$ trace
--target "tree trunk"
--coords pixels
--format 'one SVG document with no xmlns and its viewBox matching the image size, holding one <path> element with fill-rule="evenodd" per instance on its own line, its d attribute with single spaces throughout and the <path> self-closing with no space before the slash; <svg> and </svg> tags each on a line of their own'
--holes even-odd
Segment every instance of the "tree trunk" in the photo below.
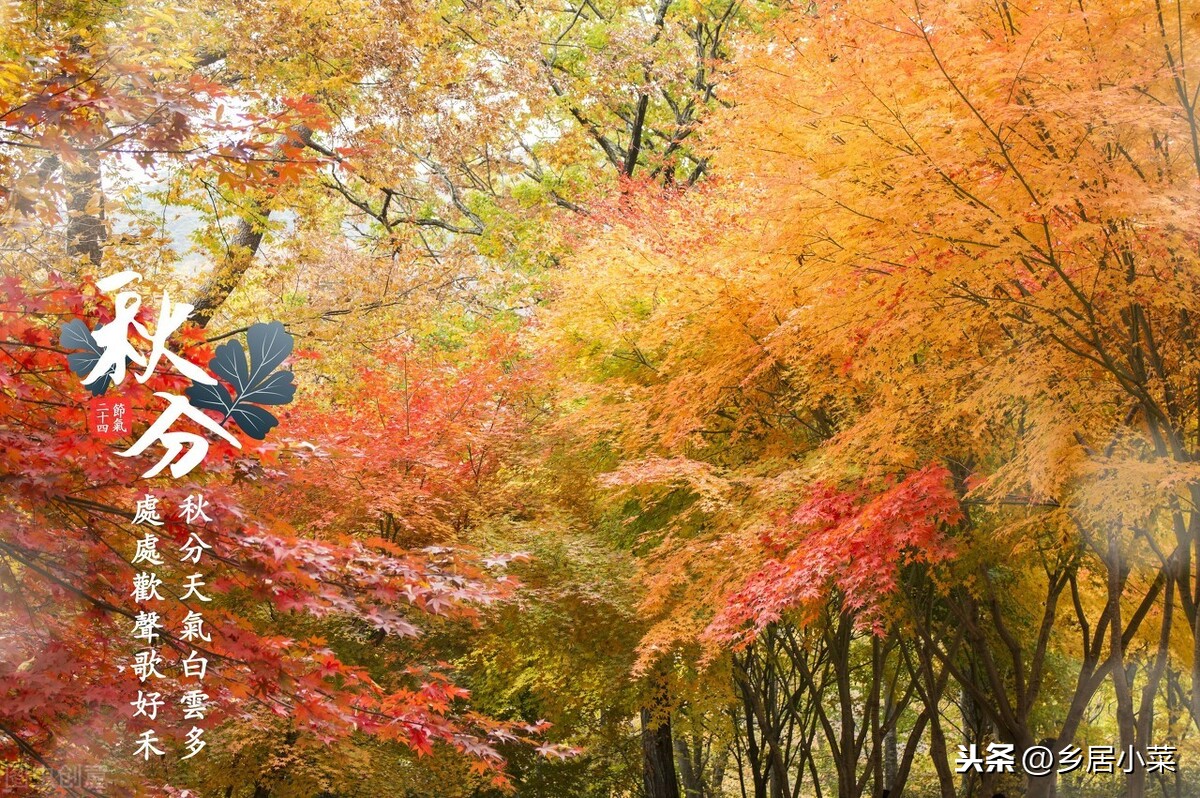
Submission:
<svg viewBox="0 0 1200 798">
<path fill-rule="evenodd" d="M 95 266 L 100 266 L 102 258 L 102 243 L 106 237 L 104 214 L 104 198 L 99 154 L 84 150 L 78 154 L 82 162 L 71 167 L 63 167 L 64 180 L 68 196 L 67 223 L 67 252 L 73 256 L 83 255 Z"/>
<path fill-rule="evenodd" d="M 891 790 L 895 788 L 898 772 L 898 722 L 892 722 L 885 734 L 884 741 L 884 781 L 883 788 L 890 795 Z M 884 702 L 884 718 L 892 718 L 895 713 L 892 681 L 887 681 L 885 685 Z"/>
<path fill-rule="evenodd" d="M 1122 639 L 1123 626 L 1120 600 L 1125 586 L 1125 577 L 1116 529 L 1109 531 L 1108 562 L 1108 598 L 1112 619 L 1110 634 L 1110 655 L 1113 659 L 1112 680 L 1116 702 L 1118 733 L 1122 752 L 1134 749 L 1137 743 L 1136 734 L 1136 724 L 1130 680 L 1126 667 L 1124 645 Z M 1144 783 L 1132 777 L 1126 783 L 1128 798 L 1144 798 Z"/>
<path fill-rule="evenodd" d="M 644 706 L 641 710 L 641 733 L 643 756 L 643 779 L 646 798 L 679 798 L 679 790 L 675 767 L 669 709 L 669 697 L 665 675 L 656 675 L 653 690 L 654 699 L 651 706 Z"/>
<path fill-rule="evenodd" d="M 240 219 L 236 233 L 229 243 L 225 259 L 214 271 L 191 303 L 195 309 L 189 318 L 202 327 L 207 326 L 216 312 L 234 290 L 248 269 L 263 239 L 264 231 L 246 219 Z M 254 202 L 255 210 L 265 220 L 271 210 Z"/>
<path fill-rule="evenodd" d="M 701 776 L 699 769 L 700 763 L 693 760 L 692 754 L 688 747 L 687 742 L 680 736 L 675 736 L 673 742 L 678 772 L 683 789 L 683 798 L 703 798 L 703 792 Z"/>
<path fill-rule="evenodd" d="M 680 798 L 674 763 L 671 729 L 669 720 L 655 721 L 651 710 L 644 707 L 641 711 L 643 759 L 643 776 L 646 798 Z"/>
<path fill-rule="evenodd" d="M 222 304 L 226 301 L 249 268 L 262 242 L 264 231 L 260 223 L 244 217 L 239 220 L 237 229 L 226 250 L 225 258 L 191 301 L 194 309 L 190 319 L 202 327 L 206 327 Z M 272 157 L 281 157 L 284 146 L 290 142 L 307 143 L 311 141 L 312 130 L 302 125 L 296 125 L 283 134 L 272 148 Z M 252 199 L 248 205 L 254 215 L 264 223 L 271 213 L 269 206 Z"/>
</svg>

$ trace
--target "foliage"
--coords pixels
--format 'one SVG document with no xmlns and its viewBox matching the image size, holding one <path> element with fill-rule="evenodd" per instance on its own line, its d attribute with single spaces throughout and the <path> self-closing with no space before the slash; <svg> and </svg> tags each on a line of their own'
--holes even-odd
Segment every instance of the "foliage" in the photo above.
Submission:
<svg viewBox="0 0 1200 798">
<path fill-rule="evenodd" d="M 8 2 L 0 42 L 0 483 L 0 726 L 11 771 L 43 777 L 71 761 L 105 762 L 124 792 L 245 795 L 561 795 L 668 798 L 918 795 L 1186 794 L 1187 781 L 1141 772 L 1110 781 L 953 773 L 957 745 L 1113 744 L 1143 753 L 1166 741 L 1194 756 L 1200 712 L 1199 264 L 1196 12 L 1187 4 L 1148 0 L 1019 6 L 974 0 L 823 2 L 396 2 L 112 3 Z M 170 508 L 197 491 L 212 501 L 215 552 L 213 756 L 138 766 L 119 747 L 137 727 L 111 665 L 128 661 L 133 503 L 150 490 Z M 242 444 L 213 443 L 205 476 L 185 484 L 136 480 L 143 468 L 85 433 L 83 376 L 99 361 L 91 331 L 114 316 L 95 280 L 128 269 L 195 310 L 170 345 L 218 377 L 211 387 L 163 370 L 144 385 L 91 386 L 130 400 L 140 421 L 159 407 L 154 391 L 184 393 Z M 189 531 L 174 518 L 160 532 L 177 545 Z"/>
</svg>

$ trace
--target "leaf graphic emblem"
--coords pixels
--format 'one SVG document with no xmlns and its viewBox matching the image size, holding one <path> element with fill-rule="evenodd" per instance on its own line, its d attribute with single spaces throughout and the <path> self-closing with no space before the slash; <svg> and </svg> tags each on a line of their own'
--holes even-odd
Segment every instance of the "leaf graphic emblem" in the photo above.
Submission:
<svg viewBox="0 0 1200 798">
<path fill-rule="evenodd" d="M 275 416 L 259 405 L 285 405 L 294 399 L 295 387 L 292 371 L 274 371 L 293 351 L 293 339 L 280 321 L 252 325 L 246 335 L 250 356 L 248 361 L 241 343 L 232 340 L 219 345 L 209 366 L 211 371 L 235 389 L 236 397 L 224 384 L 206 385 L 194 383 L 184 392 L 195 406 L 220 412 L 225 420 L 231 418 L 249 436 L 261 441 L 279 422 Z"/>
</svg>

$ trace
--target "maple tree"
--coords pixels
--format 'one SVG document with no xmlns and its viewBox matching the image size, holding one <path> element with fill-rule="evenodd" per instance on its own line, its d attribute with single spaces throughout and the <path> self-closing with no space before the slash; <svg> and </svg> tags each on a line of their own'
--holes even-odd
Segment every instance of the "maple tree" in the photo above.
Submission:
<svg viewBox="0 0 1200 798">
<path fill-rule="evenodd" d="M 932 702 L 947 684 L 963 696 L 968 742 L 1009 741 L 1019 753 L 1048 738 L 1064 746 L 1080 736 L 1088 708 L 1110 700 L 1113 733 L 1126 748 L 1181 733 L 1194 684 L 1195 536 L 1188 473 L 1195 439 L 1191 325 L 1195 275 L 1193 222 L 1180 216 L 1197 184 L 1191 87 L 1181 65 L 1195 42 L 1187 10 L 1137 3 L 1031 9 L 964 3 L 922 3 L 909 7 L 865 3 L 783 16 L 762 48 L 741 62 L 734 109 L 708 133 L 720 151 L 714 164 L 739 181 L 681 198 L 650 194 L 584 255 L 584 266 L 564 279 L 554 342 L 596 366 L 568 383 L 571 394 L 589 402 L 583 423 L 620 431 L 609 438 L 629 458 L 615 483 L 671 513 L 650 542 L 647 655 L 699 641 L 741 641 L 734 657 L 759 657 L 759 636 L 815 627 L 835 637 L 874 624 L 876 637 L 837 655 L 875 657 L 865 683 L 840 678 L 832 688 L 846 700 L 876 691 L 879 676 L 896 672 L 875 649 L 901 632 L 907 675 L 895 685 Z M 810 775 L 846 796 L 898 785 L 874 757 L 851 757 L 830 776 Z M 904 534 L 857 506 L 888 508 L 889 487 L 932 472 L 944 476 L 889 512 Z M 928 712 L 901 719 L 945 748 L 945 719 Z M 781 795 L 806 774 L 776 771 L 757 786 Z M 887 737 L 869 706 L 855 715 L 865 735 Z M 807 669 L 803 644 L 782 659 L 784 676 Z M 957 790 L 943 752 L 936 776 L 943 796 Z M 1049 794 L 1055 778 L 1030 777 L 1025 795 Z M 779 712 L 801 724 L 823 715 L 801 715 L 785 701 Z M 1000 784 L 986 774 L 970 788 L 986 795 Z M 1128 778 L 1127 794 L 1144 794 L 1147 775 Z M 805 505 L 812 484 L 833 485 Z M 796 518 L 816 527 L 788 534 Z"/>
<path fill-rule="evenodd" d="M 453 709 L 466 691 L 406 655 L 386 679 L 378 667 L 392 658 L 383 646 L 374 670 L 342 660 L 320 629 L 299 618 L 348 617 L 382 641 L 417 636 L 421 615 L 459 615 L 501 599 L 510 587 L 487 574 L 509 561 L 505 556 L 476 564 L 453 548 L 406 549 L 378 538 L 363 540 L 344 530 L 327 530 L 319 537 L 300 537 L 284 516 L 253 513 L 257 494 L 284 474 L 269 464 L 284 453 L 248 458 L 226 444 L 204 481 L 156 487 L 155 494 L 175 507 L 195 488 L 212 504 L 212 524 L 205 527 L 221 564 L 214 586 L 222 595 L 216 610 L 206 608 L 215 641 L 207 645 L 220 681 L 205 686 L 234 718 L 251 702 L 259 713 L 280 715 L 327 738 L 367 731 L 429 754 L 433 741 L 447 742 L 472 753 L 491 770 L 502 759 L 493 744 L 514 737 L 509 728 Z M 136 476 L 146 463 L 115 467 L 104 443 L 89 436 L 78 397 L 86 392 L 62 366 L 54 342 L 58 319 L 95 314 L 98 300 L 66 285 L 31 296 L 9 277 L 6 308 L 6 492 L 15 500 L 5 508 L 6 640 L 12 654 L 5 676 L 4 732 L 24 751 L 50 767 L 86 747 L 91 757 L 116 744 L 132 713 L 108 669 L 131 653 L 126 626 L 133 615 L 125 589 L 137 567 L 128 564 L 137 532 L 129 523 L 143 490 Z M 163 375 L 125 394 L 137 412 L 152 411 L 154 389 L 179 389 L 180 377 Z M 190 534 L 187 525 L 170 519 L 156 533 L 180 545 Z M 164 626 L 179 625 L 186 605 L 163 610 Z M 220 485 L 222 474 L 241 474 L 231 487 Z M 264 625 L 263 607 L 280 614 Z M 179 639 L 166 635 L 169 646 L 179 650 Z M 46 615 L 47 601 L 58 609 Z"/>
<path fill-rule="evenodd" d="M 112 310 L 70 261 L 76 257 L 111 268 L 136 254 L 107 245 L 99 159 L 131 155 L 146 170 L 167 162 L 212 171 L 222 186 L 269 188 L 295 178 L 278 164 L 296 155 L 297 147 L 272 145 L 269 137 L 289 134 L 309 107 L 293 103 L 268 118 L 243 113 L 234 121 L 220 121 L 225 88 L 192 70 L 190 58 L 141 61 L 162 51 L 161 29 L 137 25 L 132 40 L 112 41 L 85 5 L 47 22 L 66 44 L 19 26 L 5 43 L 26 60 L 13 63 L 4 106 L 8 242 L 19 244 L 43 225 L 58 225 L 57 206 L 68 204 L 66 245 L 57 253 L 68 279 L 41 272 L 35 248 L 12 248 L 5 270 L 4 346 L 6 495 L 4 528 L 6 652 L 3 731 L 14 746 L 5 751 L 43 765 L 45 781 L 70 786 L 60 775 L 66 762 L 103 761 L 117 768 L 121 789 L 145 792 L 144 780 L 110 756 L 134 715 L 107 669 L 131 656 L 126 625 L 133 615 L 125 588 L 133 574 L 131 508 L 141 494 L 136 475 L 147 462 L 119 467 L 83 425 L 86 391 L 63 366 L 58 327 L 65 321 L 94 327 L 112 318 Z M 407 548 L 379 539 L 365 541 L 351 528 L 304 538 L 279 513 L 249 516 L 259 484 L 283 479 L 284 472 L 268 466 L 282 455 L 266 444 L 249 459 L 232 447 L 214 448 L 209 480 L 152 491 L 176 505 L 192 487 L 211 501 L 221 564 L 219 608 L 208 615 L 218 642 L 203 650 L 220 664 L 220 683 L 208 687 L 219 708 L 212 721 L 268 726 L 273 715 L 324 741 L 365 733 L 427 755 L 441 742 L 469 755 L 478 776 L 505 784 L 497 745 L 541 732 L 544 725 L 499 723 L 460 709 L 467 692 L 404 647 L 384 642 L 419 635 L 417 615 L 458 617 L 505 597 L 513 583 L 493 578 L 509 559 L 500 556 L 479 564 L 456 547 Z M 203 347 L 204 332 L 193 327 L 181 336 L 188 358 L 209 364 L 239 391 L 235 401 L 221 383 L 194 400 L 240 426 L 246 450 L 276 422 L 255 405 L 234 406 L 259 388 L 238 384 L 240 342 Z M 335 649 L 361 631 L 340 629 L 342 640 L 328 643 L 329 619 L 349 617 L 375 638 L 374 668 L 353 663 Z M 153 409 L 155 390 L 182 393 L 186 381 L 165 375 L 123 394 L 139 413 Z M 170 521 L 158 533 L 179 544 L 189 530 Z M 70 349 L 93 347 L 84 329 L 61 346 Z M 162 618 L 167 627 L 180 621 L 171 609 Z M 421 441 L 408 448 L 411 456 L 422 458 Z M 82 184 L 77 179 L 81 161 L 90 170 Z M 546 755 L 563 756 L 561 749 L 544 744 Z M 221 485 L 220 474 L 235 476 L 233 486 Z M 228 132 L 242 137 L 232 144 L 219 139 Z M 50 178 L 62 169 L 62 186 Z"/>
</svg>

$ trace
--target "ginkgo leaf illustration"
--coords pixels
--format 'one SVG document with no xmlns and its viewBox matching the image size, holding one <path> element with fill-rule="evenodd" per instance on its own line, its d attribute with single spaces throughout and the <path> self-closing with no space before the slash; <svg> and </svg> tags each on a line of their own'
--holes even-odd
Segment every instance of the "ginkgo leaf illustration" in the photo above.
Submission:
<svg viewBox="0 0 1200 798">
<path fill-rule="evenodd" d="M 194 383 L 184 392 L 195 406 L 220 412 L 225 420 L 232 418 L 247 435 L 262 441 L 271 429 L 278 425 L 278 418 L 259 405 L 282 405 L 292 401 L 295 391 L 292 371 L 274 371 L 292 352 L 293 340 L 280 321 L 252 325 L 246 335 L 250 354 L 249 361 L 241 344 L 236 341 L 229 341 L 218 346 L 208 368 L 235 389 L 236 396 L 223 384 L 209 385 Z"/>
<path fill-rule="evenodd" d="M 60 332 L 60 344 L 64 349 L 84 350 L 67 355 L 70 369 L 81 378 L 87 376 L 95 367 L 103 355 L 103 351 L 96 342 L 89 329 L 83 321 L 77 319 L 62 325 Z M 112 383 L 111 372 L 85 386 L 95 396 L 103 395 Z"/>
</svg>

